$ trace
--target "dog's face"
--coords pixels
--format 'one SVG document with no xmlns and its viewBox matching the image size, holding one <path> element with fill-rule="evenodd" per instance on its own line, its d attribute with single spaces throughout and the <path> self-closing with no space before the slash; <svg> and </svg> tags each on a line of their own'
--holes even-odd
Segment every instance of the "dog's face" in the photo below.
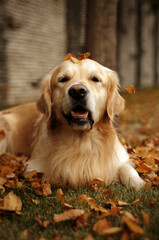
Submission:
<svg viewBox="0 0 159 240">
<path fill-rule="evenodd" d="M 124 102 L 123 98 L 119 95 L 118 90 L 118 80 L 116 74 L 112 71 L 110 69 L 106 68 L 94 61 L 89 59 L 85 59 L 76 63 L 70 60 L 65 61 L 57 67 L 48 75 L 44 81 L 43 92 L 41 97 L 37 103 L 39 110 L 45 114 L 48 121 L 51 117 L 53 115 L 59 123 L 64 124 L 68 123 L 72 128 L 76 130 L 80 130 L 91 129 L 93 126 L 101 121 L 101 119 L 108 117 L 113 120 L 114 115 L 119 113 L 124 107 Z"/>
</svg>

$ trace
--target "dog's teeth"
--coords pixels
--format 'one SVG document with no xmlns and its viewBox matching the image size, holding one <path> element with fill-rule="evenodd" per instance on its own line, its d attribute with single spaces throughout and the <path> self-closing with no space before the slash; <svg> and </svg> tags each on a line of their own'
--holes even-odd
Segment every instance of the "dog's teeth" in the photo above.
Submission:
<svg viewBox="0 0 159 240">
<path fill-rule="evenodd" d="M 86 112 L 84 113 L 71 111 L 71 115 L 75 118 L 87 118 L 88 116 L 88 112 Z"/>
</svg>

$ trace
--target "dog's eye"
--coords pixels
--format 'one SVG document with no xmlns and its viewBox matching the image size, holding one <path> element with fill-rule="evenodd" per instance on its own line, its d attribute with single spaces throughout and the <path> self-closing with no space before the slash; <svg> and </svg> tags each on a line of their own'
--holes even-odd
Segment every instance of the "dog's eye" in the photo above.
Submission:
<svg viewBox="0 0 159 240">
<path fill-rule="evenodd" d="M 100 82 L 100 81 L 97 77 L 94 77 L 93 76 L 92 81 L 96 82 Z"/>
<path fill-rule="evenodd" d="M 63 77 L 61 78 L 60 78 L 59 82 L 63 82 L 61 83 L 66 82 L 70 79 L 67 77 Z"/>
</svg>

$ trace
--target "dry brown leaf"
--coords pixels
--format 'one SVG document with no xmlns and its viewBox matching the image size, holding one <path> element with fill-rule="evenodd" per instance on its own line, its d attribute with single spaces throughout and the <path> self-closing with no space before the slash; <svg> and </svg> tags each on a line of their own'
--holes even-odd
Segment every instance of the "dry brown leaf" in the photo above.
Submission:
<svg viewBox="0 0 159 240">
<path fill-rule="evenodd" d="M 81 57 L 78 57 L 78 61 L 79 60 L 87 59 L 90 55 L 90 54 L 91 53 L 87 52 L 83 54 L 82 54 L 78 52 L 78 55 Z"/>
<path fill-rule="evenodd" d="M 90 235 L 88 235 L 82 240 L 93 240 L 95 239 L 91 236 L 93 235 L 88 234 Z"/>
<path fill-rule="evenodd" d="M 41 216 L 39 215 L 33 219 L 41 226 L 45 228 L 47 228 L 50 223 L 52 223 L 52 221 L 43 221 L 41 220 Z"/>
<path fill-rule="evenodd" d="M 136 205 L 143 200 L 142 199 L 141 197 L 139 198 L 133 202 L 132 201 L 132 205 Z"/>
<path fill-rule="evenodd" d="M 126 224 L 126 225 L 129 229 L 131 231 L 136 234 L 144 235 L 142 234 L 144 234 L 144 230 L 138 225 L 140 224 L 138 224 L 130 219 L 131 218 L 128 218 L 124 220 L 124 224 Z"/>
<path fill-rule="evenodd" d="M 13 170 L 10 166 L 0 166 L 0 174 L 3 178 L 4 177 L 9 174 L 10 174 L 14 171 Z"/>
<path fill-rule="evenodd" d="M 150 226 L 150 217 L 148 213 L 147 213 L 143 210 L 141 210 L 142 215 L 144 223 L 148 229 Z"/>
<path fill-rule="evenodd" d="M 9 211 L 21 211 L 22 206 L 22 202 L 20 198 L 16 196 L 13 192 L 8 193 L 4 198 L 3 201 L 3 206 L 0 206 L 0 210 Z"/>
<path fill-rule="evenodd" d="M 0 195 L 1 195 L 5 192 L 5 188 L 1 185 L 0 186 Z"/>
<path fill-rule="evenodd" d="M 15 181 L 13 180 L 8 180 L 6 184 L 5 182 L 5 187 L 10 188 L 15 188 Z"/>
<path fill-rule="evenodd" d="M 4 138 L 5 137 L 5 133 L 4 130 L 0 129 L 0 139 Z"/>
<path fill-rule="evenodd" d="M 4 185 L 7 181 L 7 178 L 5 177 L 1 177 L 0 175 L 0 185 Z"/>
<path fill-rule="evenodd" d="M 52 194 L 51 185 L 50 183 L 44 183 L 42 186 L 43 197 L 44 196 L 48 196 Z"/>
<path fill-rule="evenodd" d="M 39 205 L 40 203 L 41 202 L 37 199 L 31 199 L 31 200 L 35 205 Z"/>
<path fill-rule="evenodd" d="M 28 239 L 29 239 L 30 235 L 30 233 L 28 229 L 26 229 L 21 233 L 20 238 L 21 239 L 25 239 L 23 240 Z"/>
<path fill-rule="evenodd" d="M 56 223 L 72 219 L 77 219 L 75 218 L 79 217 L 84 214 L 85 211 L 81 209 L 71 209 L 69 210 L 62 212 L 64 213 L 59 214 L 55 214 L 53 218 L 54 222 Z"/>
<path fill-rule="evenodd" d="M 61 188 L 57 190 L 57 201 L 61 203 L 62 204 L 64 204 L 65 200 L 66 202 L 66 197 L 63 193 L 62 189 Z"/>
<path fill-rule="evenodd" d="M 65 209 L 66 210 L 74 209 L 75 208 L 71 205 L 66 203 L 63 204 Z"/>
<path fill-rule="evenodd" d="M 69 53 L 64 57 L 64 61 L 70 60 L 72 56 L 73 57 L 75 58 L 75 55 L 71 53 Z"/>
<path fill-rule="evenodd" d="M 122 231 L 122 228 L 120 227 L 113 227 L 111 228 L 105 229 L 99 234 L 102 236 L 107 236 L 112 235 L 118 233 Z"/>
<path fill-rule="evenodd" d="M 96 232 L 100 235 L 104 235 L 102 234 L 103 232 L 103 230 L 111 228 L 112 226 L 111 222 L 104 219 L 105 220 L 98 220 L 94 225 L 92 229 L 94 229 L 92 230 Z"/>
<path fill-rule="evenodd" d="M 124 211 L 122 215 L 122 219 L 121 223 L 123 224 L 125 220 L 125 219 L 129 219 L 138 224 L 139 223 L 139 219 L 137 218 L 131 213 L 127 211 Z"/>
<path fill-rule="evenodd" d="M 37 175 L 37 171 L 35 170 L 31 171 L 30 171 L 26 173 L 25 178 L 29 180 L 29 181 L 33 181 L 34 180 L 36 175 Z"/>
<path fill-rule="evenodd" d="M 130 86 L 126 88 L 127 92 L 130 94 L 135 94 L 135 89 L 133 85 L 130 85 Z"/>
<path fill-rule="evenodd" d="M 77 230 L 82 226 L 88 226 L 88 219 L 92 214 L 92 213 L 90 210 L 89 212 L 85 212 L 84 214 L 79 217 L 78 218 L 76 222 L 76 230 Z"/>
<path fill-rule="evenodd" d="M 104 187 L 103 186 L 105 185 L 105 181 L 99 178 L 93 180 L 89 182 L 88 181 L 88 186 Z"/>
<path fill-rule="evenodd" d="M 71 200 L 74 200 L 72 201 L 77 200 L 78 203 L 81 204 L 85 204 L 87 201 L 87 197 L 88 199 L 87 195 L 83 194 L 80 195 L 76 198 Z"/>
<path fill-rule="evenodd" d="M 106 212 L 107 214 L 107 210 L 101 207 L 100 207 L 96 204 L 94 199 L 89 197 L 87 197 L 87 202 L 89 205 L 92 211 L 93 210 L 97 212 L 99 211 L 100 212 Z"/>
<path fill-rule="evenodd" d="M 155 206 L 157 204 L 157 200 L 154 198 L 150 198 L 147 202 L 150 209 L 151 206 Z"/>
<path fill-rule="evenodd" d="M 112 189 L 108 189 L 102 193 L 103 197 L 107 199 L 108 198 L 113 196 L 115 194 L 110 190 Z"/>
</svg>

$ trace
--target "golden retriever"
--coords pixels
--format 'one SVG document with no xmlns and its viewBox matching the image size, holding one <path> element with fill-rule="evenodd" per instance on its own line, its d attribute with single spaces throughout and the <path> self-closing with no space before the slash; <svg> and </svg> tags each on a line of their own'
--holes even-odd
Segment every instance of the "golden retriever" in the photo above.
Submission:
<svg viewBox="0 0 159 240">
<path fill-rule="evenodd" d="M 43 87 L 41 96 L 36 103 L 27 104 L 12 108 L 1 112 L 0 117 L 0 127 L 5 133 L 5 138 L 0 140 L 0 152 L 1 154 L 7 151 L 15 154 L 23 153 L 31 158 L 28 162 L 27 171 L 36 170 L 44 173 L 45 177 L 55 183 L 68 184 L 74 186 L 84 184 L 94 179 L 99 178 L 103 179 L 107 185 L 115 180 L 119 180 L 127 186 L 132 186 L 138 189 L 144 186 L 145 182 L 140 177 L 134 168 L 129 156 L 119 140 L 112 124 L 115 116 L 119 114 L 124 108 L 124 101 L 118 92 L 119 83 L 116 73 L 94 61 L 89 59 L 84 59 L 77 62 L 72 56 L 69 60 L 65 61 L 48 74 L 43 81 Z"/>
</svg>

